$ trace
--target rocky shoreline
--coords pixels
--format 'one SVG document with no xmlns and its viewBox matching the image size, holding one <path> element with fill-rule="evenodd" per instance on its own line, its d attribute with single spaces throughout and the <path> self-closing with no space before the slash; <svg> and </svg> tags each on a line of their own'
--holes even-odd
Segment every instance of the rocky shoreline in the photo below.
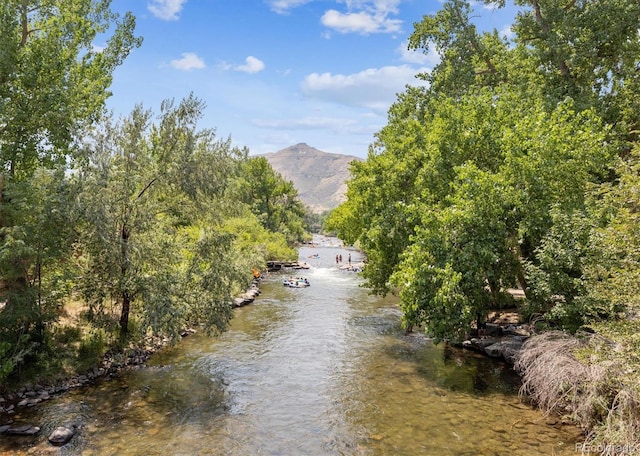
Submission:
<svg viewBox="0 0 640 456">
<path fill-rule="evenodd" d="M 145 341 L 144 346 L 117 353 L 110 352 L 105 355 L 100 364 L 88 372 L 74 376 L 56 385 L 27 384 L 17 390 L 0 395 L 0 435 L 32 436 L 40 432 L 40 427 L 34 425 L 14 423 L 13 417 L 19 409 L 36 406 L 41 403 L 71 390 L 85 386 L 100 379 L 107 379 L 113 377 L 126 368 L 134 368 L 145 364 L 152 355 L 169 344 L 169 338 L 153 337 Z M 233 309 L 251 304 L 260 293 L 259 285 L 260 279 L 256 278 L 246 290 L 231 303 Z M 49 441 L 54 445 L 63 445 L 69 441 L 75 433 L 75 428 L 71 426 L 60 426 L 49 437 Z M 197 332 L 192 327 L 182 331 L 180 335 L 184 338 Z"/>
<path fill-rule="evenodd" d="M 462 348 L 472 350 L 486 355 L 493 358 L 500 358 L 510 365 L 514 364 L 527 339 L 533 334 L 530 325 L 524 324 L 509 324 L 503 325 L 492 323 L 487 323 L 485 337 L 471 337 L 456 345 Z"/>
</svg>

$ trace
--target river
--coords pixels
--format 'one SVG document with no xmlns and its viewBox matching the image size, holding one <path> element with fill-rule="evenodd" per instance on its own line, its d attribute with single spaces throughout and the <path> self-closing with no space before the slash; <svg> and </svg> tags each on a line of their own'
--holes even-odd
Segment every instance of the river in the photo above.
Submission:
<svg viewBox="0 0 640 456">
<path fill-rule="evenodd" d="M 518 378 L 507 365 L 473 353 L 432 343 L 421 334 L 405 334 L 399 325 L 400 313 L 395 299 L 370 296 L 356 273 L 337 269 L 334 256 L 341 253 L 345 263 L 350 252 L 354 263 L 361 259 L 357 252 L 331 246 L 300 249 L 300 257 L 313 267 L 298 273 L 310 279 L 311 287 L 296 289 L 282 287 L 282 275 L 270 274 L 261 283 L 262 293 L 253 304 L 237 309 L 229 331 L 214 339 L 197 334 L 185 338 L 178 346 L 156 353 L 146 366 L 124 372 L 116 378 L 70 392 L 19 413 L 16 419 L 39 425 L 43 429 L 36 438 L 0 436 L 0 454 L 9 455 L 269 455 L 573 455 L 579 431 L 542 415 L 518 399 Z M 79 431 L 68 445 L 59 448 L 49 445 L 46 438 L 57 425 L 79 423 Z"/>
</svg>

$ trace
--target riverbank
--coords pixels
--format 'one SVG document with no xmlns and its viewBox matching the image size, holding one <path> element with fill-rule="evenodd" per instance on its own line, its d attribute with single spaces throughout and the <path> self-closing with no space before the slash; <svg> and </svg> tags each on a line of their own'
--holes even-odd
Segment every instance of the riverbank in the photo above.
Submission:
<svg viewBox="0 0 640 456">
<path fill-rule="evenodd" d="M 32 435 L 40 430 L 34 425 L 22 425 L 13 426 L 12 416 L 21 408 L 34 407 L 43 402 L 74 389 L 84 387 L 97 380 L 114 377 L 124 369 L 133 368 L 144 365 L 153 354 L 166 347 L 171 343 L 170 338 L 154 336 L 146 338 L 139 346 L 131 346 L 119 352 L 108 351 L 97 365 L 88 371 L 71 376 L 61 381 L 54 381 L 42 379 L 35 383 L 28 383 L 8 391 L 3 391 L 0 395 L 0 434 Z M 247 289 L 233 300 L 231 304 L 232 308 L 236 308 L 251 304 L 260 293 L 260 278 L 255 278 Z M 193 328 L 186 328 L 180 333 L 180 337 L 184 338 L 198 331 Z"/>
<path fill-rule="evenodd" d="M 490 314 L 484 337 L 471 337 L 456 346 L 502 360 L 512 366 L 522 379 L 521 395 L 547 415 L 557 416 L 559 420 L 572 423 L 582 429 L 585 440 L 576 451 L 605 455 L 640 454 L 640 383 L 638 377 L 640 370 L 640 361 L 638 357 L 640 325 L 637 321 L 621 321 L 614 325 L 603 323 L 575 334 L 557 330 L 535 331 L 531 325 L 519 323 L 516 314 L 507 312 L 502 315 Z"/>
<path fill-rule="evenodd" d="M 534 333 L 533 328 L 528 324 L 520 323 L 518 312 L 514 309 L 498 312 L 491 312 L 488 316 L 488 321 L 485 327 L 483 336 L 479 338 L 476 332 L 475 337 L 469 337 L 460 343 L 456 345 L 462 348 L 475 351 L 486 355 L 492 358 L 498 358 L 513 366 L 515 363 L 525 343 Z"/>
<path fill-rule="evenodd" d="M 329 250 L 305 274 L 313 285 L 309 288 L 293 290 L 282 286 L 281 274 L 267 275 L 260 285 L 262 293 L 255 304 L 236 311 L 229 330 L 212 339 L 196 333 L 170 349 L 159 352 L 143 368 L 125 369 L 113 380 L 100 382 L 16 413 L 16 421 L 36 424 L 43 429 L 34 437 L 0 438 L 0 455 L 24 456 L 58 451 L 46 439 L 60 424 L 79 424 L 76 435 L 62 451 L 71 454 L 163 454 L 168 451 L 195 454 L 409 454 L 437 455 L 484 454 L 495 452 L 517 456 L 536 454 L 574 455 L 576 428 L 553 423 L 517 397 L 519 379 L 505 363 L 440 344 L 435 346 L 423 333 L 405 334 L 400 324 L 400 312 L 395 298 L 371 295 L 357 275 L 338 269 Z"/>
</svg>

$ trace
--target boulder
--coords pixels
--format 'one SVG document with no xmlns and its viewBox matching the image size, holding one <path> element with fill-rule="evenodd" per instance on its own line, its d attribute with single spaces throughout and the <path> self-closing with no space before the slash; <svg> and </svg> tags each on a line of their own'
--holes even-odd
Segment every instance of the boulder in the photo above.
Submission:
<svg viewBox="0 0 640 456">
<path fill-rule="evenodd" d="M 525 338 L 516 336 L 507 338 L 488 346 L 484 349 L 486 354 L 492 357 L 500 358 L 501 356 L 507 363 L 513 364 L 515 361 L 524 343 Z"/>
<path fill-rule="evenodd" d="M 493 323 L 486 323 L 485 334 L 486 336 L 491 337 L 497 337 L 502 336 L 503 332 L 502 328 L 500 325 Z"/>
<path fill-rule="evenodd" d="M 509 325 L 504 328 L 504 334 L 507 335 L 518 336 L 523 337 L 527 337 L 531 335 L 530 329 L 528 325 Z"/>
<path fill-rule="evenodd" d="M 496 343 L 489 345 L 484 348 L 485 352 L 488 356 L 497 358 L 502 357 L 502 342 L 496 342 Z"/>
<path fill-rule="evenodd" d="M 510 364 L 514 364 L 521 350 L 525 340 L 525 338 L 519 337 L 514 337 L 514 338 L 504 341 L 502 351 L 502 355 L 506 362 Z"/>
<path fill-rule="evenodd" d="M 233 307 L 240 307 L 244 305 L 245 301 L 242 297 L 238 297 L 234 299 L 233 303 Z"/>
<path fill-rule="evenodd" d="M 65 445 L 67 443 L 71 440 L 75 433 L 75 429 L 71 429 L 64 426 L 60 426 L 53 431 L 48 438 L 49 442 L 54 445 L 59 446 Z"/>
</svg>

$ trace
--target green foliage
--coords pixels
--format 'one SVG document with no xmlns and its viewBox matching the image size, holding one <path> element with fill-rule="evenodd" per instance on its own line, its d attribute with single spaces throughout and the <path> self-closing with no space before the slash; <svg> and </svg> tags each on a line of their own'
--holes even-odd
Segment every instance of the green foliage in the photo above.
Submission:
<svg viewBox="0 0 640 456">
<path fill-rule="evenodd" d="M 113 71 L 141 41 L 133 35 L 135 21 L 130 14 L 120 18 L 109 10 L 109 2 L 88 0 L 48 2 L 8 0 L 0 3 L 0 303 L 0 343 L 10 345 L 2 357 L 4 367 L 20 368 L 27 356 L 46 347 L 48 327 L 58 318 L 61 302 L 71 290 L 73 273 L 69 259 L 74 236 L 76 209 L 73 201 L 77 190 L 66 177 L 68 162 L 79 157 L 74 143 L 80 128 L 96 120 L 103 112 Z M 95 50 L 95 38 L 103 36 L 108 42 L 101 52 Z"/>
<path fill-rule="evenodd" d="M 377 135 L 366 162 L 354 164 L 345 203 L 331 213 L 326 225 L 349 243 L 359 242 L 370 260 L 363 275 L 374 292 L 400 291 L 405 326 L 421 325 L 436 337 L 458 337 L 475 317 L 508 300 L 505 290 L 518 284 L 525 290 L 530 312 L 550 311 L 549 320 L 573 330 L 589 318 L 604 318 L 619 311 L 620 306 L 590 291 L 596 282 L 587 278 L 596 274 L 596 259 L 602 252 L 594 238 L 607 223 L 587 206 L 590 189 L 610 179 L 614 156 L 626 153 L 635 134 L 627 129 L 640 124 L 630 108 L 640 99 L 625 88 L 638 87 L 635 67 L 640 50 L 638 4 L 629 0 L 611 2 L 517 2 L 522 8 L 514 27 L 517 36 L 509 43 L 498 38 L 497 32 L 480 33 L 473 24 L 471 7 L 465 0 L 449 0 L 435 15 L 427 15 L 417 24 L 408 44 L 411 49 L 438 50 L 442 62 L 429 74 L 419 75 L 430 83 L 428 88 L 407 88 L 389 111 L 389 123 Z M 597 59 L 601 49 L 608 49 L 606 57 Z M 611 35 L 619 27 L 620 37 Z"/>
<path fill-rule="evenodd" d="M 33 353 L 37 345 L 30 343 L 28 335 L 21 335 L 17 341 L 13 342 L 0 341 L 0 384 L 5 384 L 10 375 L 14 373 L 18 366 L 22 364 L 25 358 Z"/>
<path fill-rule="evenodd" d="M 264 228 L 256 216 L 252 213 L 248 211 L 243 217 L 235 217 L 226 219 L 221 228 L 223 231 L 235 235 L 234 248 L 238 256 L 243 259 L 247 264 L 246 271 L 255 268 L 260 269 L 264 267 L 266 261 L 273 260 L 296 260 L 298 256 L 297 250 L 289 246 L 286 237 L 281 233 L 274 233 Z"/>
<path fill-rule="evenodd" d="M 0 226 L 0 285 L 0 302 L 5 303 L 0 310 L 0 343 L 8 344 L 7 358 L 2 357 L 3 371 L 11 371 L 20 367 L 27 357 L 31 357 L 37 347 L 40 351 L 46 344 L 48 328 L 58 320 L 62 301 L 70 292 L 70 280 L 72 269 L 68 259 L 74 237 L 72 228 L 75 215 L 73 203 L 73 187 L 65 180 L 63 169 L 49 170 L 39 169 L 29 181 L 10 180 L 5 183 L 4 197 L 11 202 L 2 206 L 6 226 Z"/>
<path fill-rule="evenodd" d="M 103 331 L 99 330 L 94 330 L 85 335 L 85 336 L 81 341 L 77 352 L 78 368 L 79 371 L 85 371 L 96 366 L 104 356 L 106 349 L 106 345 Z"/>
<path fill-rule="evenodd" d="M 640 293 L 637 285 L 640 279 L 640 203 L 638 190 L 640 186 L 640 146 L 636 146 L 629 156 L 618 161 L 616 169 L 618 180 L 595 187 L 588 200 L 589 212 L 594 224 L 589 240 L 589 250 L 583 274 L 586 292 L 583 299 L 584 305 L 592 309 L 589 316 L 601 319 L 610 316 L 616 317 L 622 312 L 634 316 L 638 314 Z"/>
<path fill-rule="evenodd" d="M 0 79 L 0 170 L 20 178 L 28 177 L 39 164 L 48 167 L 53 163 L 64 164 L 66 155 L 73 155 L 71 144 L 79 127 L 96 119 L 103 111 L 113 71 L 142 40 L 133 36 L 135 20 L 129 13 L 121 19 L 109 10 L 109 1 L 82 0 L 50 2 L 30 0 L 5 0 L 0 6 L 0 46 L 1 51 Z M 107 45 L 102 51 L 95 51 L 95 37 L 106 33 Z"/>
<path fill-rule="evenodd" d="M 313 213 L 308 207 L 305 213 L 304 220 L 304 224 L 307 228 L 310 233 L 320 233 L 324 232 L 326 219 L 331 211 L 327 210 L 322 213 Z"/>
<path fill-rule="evenodd" d="M 239 200 L 248 205 L 264 227 L 271 232 L 284 234 L 288 242 L 293 245 L 303 239 L 305 232 L 304 218 L 305 210 L 291 181 L 286 180 L 272 168 L 268 161 L 263 157 L 251 157 L 243 163 L 239 179 L 235 183 L 234 192 Z"/>
<path fill-rule="evenodd" d="M 219 200 L 225 195 L 225 188 L 234 176 L 243 153 L 232 149 L 228 141 L 216 141 L 213 131 L 196 129 L 204 107 L 203 103 L 192 96 L 176 105 L 173 101 L 163 102 L 159 123 L 150 125 L 151 113 L 138 107 L 119 124 L 104 123 L 101 129 L 94 129 L 85 146 L 89 159 L 79 176 L 83 189 L 81 199 L 86 218 L 79 244 L 84 271 L 79 286 L 91 308 L 90 316 L 94 322 L 110 320 L 119 309 L 121 331 L 129 331 L 129 313 L 139 323 L 142 336 L 148 331 L 175 337 L 188 325 L 204 323 L 209 330 L 223 330 L 231 316 L 230 303 L 232 293 L 251 271 L 241 271 L 233 244 L 234 236 L 219 229 L 221 219 L 213 210 L 225 207 Z"/>
</svg>

